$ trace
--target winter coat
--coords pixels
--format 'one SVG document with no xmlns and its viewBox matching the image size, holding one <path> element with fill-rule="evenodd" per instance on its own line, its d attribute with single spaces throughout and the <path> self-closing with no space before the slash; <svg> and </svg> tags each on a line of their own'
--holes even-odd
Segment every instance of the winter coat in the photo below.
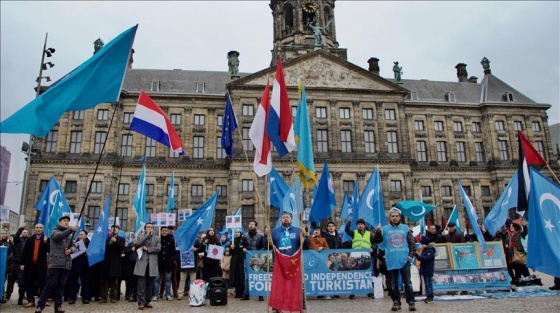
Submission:
<svg viewBox="0 0 560 313">
<path fill-rule="evenodd" d="M 72 260 L 70 255 L 65 255 L 65 250 L 70 246 L 71 253 L 77 252 L 75 248 L 71 238 L 72 230 L 71 228 L 63 228 L 58 225 L 51 233 L 51 237 L 49 259 L 49 268 L 60 268 L 70 270 L 72 266 Z"/>
<path fill-rule="evenodd" d="M 137 259 L 138 254 L 137 256 L 136 248 L 135 247 L 133 252 L 133 250 L 134 244 L 131 242 L 127 244 L 127 245 L 123 252 L 123 255 L 121 255 L 122 275 L 123 276 L 129 276 L 133 275 L 133 273 Z"/>
<path fill-rule="evenodd" d="M 309 250 L 317 250 L 321 247 L 324 249 L 329 249 L 329 245 L 327 243 L 326 239 L 320 236 L 312 236 L 310 237 L 309 238 Z"/>
<path fill-rule="evenodd" d="M 26 239 L 21 237 L 21 233 L 23 232 L 24 228 L 25 227 L 20 227 L 14 236 L 14 242 L 12 260 L 12 264 L 16 264 L 20 265 L 22 262 L 21 256 L 22 256 L 23 249 Z"/>
<path fill-rule="evenodd" d="M 435 257 L 436 250 L 435 249 L 435 243 L 430 243 L 427 248 L 422 249 L 421 255 L 415 254 L 417 260 L 421 262 L 420 265 L 419 274 L 428 277 L 433 277 L 434 273 Z"/>
<path fill-rule="evenodd" d="M 171 234 L 166 236 L 160 236 L 161 244 L 161 250 L 158 255 L 158 264 L 159 272 L 163 272 L 168 273 L 173 270 L 173 262 L 175 259 L 175 249 L 176 247 L 174 238 Z"/>
<path fill-rule="evenodd" d="M 30 275 L 32 270 L 36 269 L 40 276 L 39 279 L 41 281 L 45 281 L 47 270 L 47 257 L 50 250 L 50 240 L 48 237 L 45 243 L 44 238 L 46 237 L 43 233 L 37 241 L 39 242 L 39 248 L 37 261 L 35 264 L 33 261 L 33 255 L 34 247 L 37 236 L 35 234 L 26 240 L 22 253 L 22 263 L 25 267 L 24 268 L 24 280 L 28 282 L 31 278 Z"/>
<path fill-rule="evenodd" d="M 248 250 L 262 250 L 264 247 L 263 239 L 264 235 L 260 233 L 255 230 L 256 231 L 249 231 L 245 233 L 242 237 L 242 245 Z"/>
<path fill-rule="evenodd" d="M 230 263 L 230 282 L 234 285 L 243 285 L 245 278 L 244 268 L 245 254 L 243 251 L 243 247 L 241 244 L 241 239 L 234 239 L 233 242 L 234 248 L 230 250 L 232 255 Z"/>
<path fill-rule="evenodd" d="M 442 237 L 442 243 L 448 243 L 446 242 L 453 243 L 465 243 L 465 238 L 463 233 L 461 232 L 456 231 L 452 233 L 450 232 L 446 235 Z"/>
<path fill-rule="evenodd" d="M 160 236 L 152 235 L 149 237 L 144 234 L 138 235 L 138 239 L 135 245 L 137 250 L 142 248 L 142 246 L 146 245 L 147 251 L 141 250 L 143 251 L 142 256 L 136 263 L 134 270 L 134 275 L 141 276 L 145 276 L 147 267 L 149 269 L 148 276 L 153 277 L 157 277 L 159 273 L 158 272 L 158 255 L 161 249 L 161 245 Z"/>
<path fill-rule="evenodd" d="M 111 242 L 112 237 L 107 238 L 105 248 L 105 252 L 103 266 L 103 277 L 117 278 L 121 277 L 122 273 L 121 255 L 125 247 L 125 239 L 121 236 L 115 236 L 116 242 L 112 243 Z"/>
</svg>

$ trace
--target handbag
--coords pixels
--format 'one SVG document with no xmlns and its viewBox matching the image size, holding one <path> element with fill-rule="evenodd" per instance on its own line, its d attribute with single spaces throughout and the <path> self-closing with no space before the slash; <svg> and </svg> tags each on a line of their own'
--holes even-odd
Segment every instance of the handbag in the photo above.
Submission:
<svg viewBox="0 0 560 313">
<path fill-rule="evenodd" d="M 527 256 L 525 252 L 524 251 L 514 250 L 512 261 L 512 264 L 526 265 L 526 258 Z"/>
</svg>

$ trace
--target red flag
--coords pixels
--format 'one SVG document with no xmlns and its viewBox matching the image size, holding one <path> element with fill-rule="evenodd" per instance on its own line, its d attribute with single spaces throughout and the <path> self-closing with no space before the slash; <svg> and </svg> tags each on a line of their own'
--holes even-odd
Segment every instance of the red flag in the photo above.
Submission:
<svg viewBox="0 0 560 313">
<path fill-rule="evenodd" d="M 518 172 L 518 189 L 517 212 L 521 212 L 521 216 L 528 207 L 527 199 L 528 200 L 530 189 L 529 167 L 534 166 L 538 167 L 547 165 L 546 162 L 538 152 L 531 144 L 521 131 L 518 130 L 519 155 Z"/>
<path fill-rule="evenodd" d="M 431 220 L 428 218 L 426 218 L 426 226 L 429 228 L 431 225 Z"/>
<path fill-rule="evenodd" d="M 274 265 L 271 289 L 269 305 L 273 308 L 286 311 L 302 311 L 302 284 L 301 261 L 301 248 L 293 256 L 288 256 L 281 253 L 274 246 Z"/>
<path fill-rule="evenodd" d="M 447 223 L 447 220 L 442 214 L 441 219 L 441 225 L 442 227 L 446 227 Z"/>
</svg>

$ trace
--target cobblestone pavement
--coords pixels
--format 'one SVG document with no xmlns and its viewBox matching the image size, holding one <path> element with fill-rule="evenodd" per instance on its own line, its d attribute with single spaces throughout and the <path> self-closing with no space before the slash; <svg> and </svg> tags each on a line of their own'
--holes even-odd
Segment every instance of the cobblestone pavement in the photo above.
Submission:
<svg viewBox="0 0 560 313">
<path fill-rule="evenodd" d="M 479 299 L 459 301 L 436 301 L 430 304 L 419 301 L 416 305 L 418 312 L 509 312 L 560 312 L 560 296 L 553 297 L 518 298 L 502 299 Z M 179 301 L 175 300 L 171 301 L 161 300 L 152 302 L 155 308 L 143 310 L 146 313 L 181 312 L 203 313 L 214 312 L 242 313 L 249 312 L 267 312 L 266 302 L 259 302 L 255 296 L 248 301 L 241 301 L 230 296 L 227 306 L 211 306 L 208 299 L 204 307 L 190 307 L 187 300 Z M 313 298 L 308 299 L 308 313 L 361 312 L 390 312 L 392 302 L 385 292 L 385 297 L 381 299 L 369 299 L 363 295 L 351 300 L 346 297 L 330 300 L 321 300 Z M 92 312 L 111 313 L 139 312 L 135 303 L 130 303 L 122 300 L 114 304 L 106 304 L 92 303 L 85 305 L 79 301 L 73 305 L 64 304 L 64 309 L 69 313 L 88 313 Z M 8 303 L 0 305 L 0 313 L 33 313 L 34 309 L 16 305 L 16 300 L 12 299 Z M 549 275 L 540 274 L 543 281 L 543 288 L 548 289 L 552 284 L 552 279 Z M 54 312 L 54 306 L 45 308 L 44 313 Z M 402 312 L 408 312 L 408 306 L 403 302 Z"/>
</svg>

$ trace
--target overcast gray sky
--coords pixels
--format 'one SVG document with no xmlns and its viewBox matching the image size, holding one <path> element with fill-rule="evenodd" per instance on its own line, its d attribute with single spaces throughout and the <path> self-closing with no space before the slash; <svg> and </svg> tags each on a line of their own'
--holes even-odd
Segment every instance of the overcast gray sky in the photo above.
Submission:
<svg viewBox="0 0 560 313">
<path fill-rule="evenodd" d="M 55 81 L 83 62 L 93 54 L 93 40 L 100 38 L 106 43 L 123 31 L 138 23 L 139 27 L 135 40 L 134 68 L 161 69 L 212 70 L 227 71 L 227 52 L 233 50 L 240 51 L 240 72 L 255 72 L 268 67 L 271 59 L 273 21 L 268 1 L 254 1 L 116 2 L 52 2 L 0 1 L 0 24 L 1 92 L 0 121 L 5 119 L 33 99 L 45 35 L 48 31 L 48 46 L 57 50 L 50 60 L 57 65 L 44 73 Z M 367 60 L 372 56 L 380 59 L 381 77 L 393 78 L 392 61 L 398 61 L 403 67 L 403 79 L 424 79 L 440 81 L 457 81 L 455 64 L 466 63 L 469 76 L 484 77 L 480 60 L 485 56 L 490 60 L 493 74 L 538 103 L 550 103 L 549 124 L 560 123 L 560 6 L 558 1 L 531 2 L 479 1 L 469 2 L 447 1 L 436 2 L 376 1 L 351 1 L 337 0 L 335 10 L 337 39 L 341 48 L 348 48 L 348 61 L 367 69 Z M 24 155 L 20 152 L 21 142 L 30 140 L 28 135 L 1 134 L 1 144 L 9 149 L 12 155 L 6 204 L 18 212 L 25 164 Z"/>
</svg>

